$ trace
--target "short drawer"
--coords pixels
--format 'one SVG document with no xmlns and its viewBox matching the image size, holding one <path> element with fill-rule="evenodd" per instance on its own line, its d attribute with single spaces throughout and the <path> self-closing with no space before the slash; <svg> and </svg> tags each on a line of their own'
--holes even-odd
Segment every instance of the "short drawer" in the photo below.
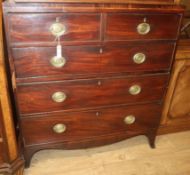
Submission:
<svg viewBox="0 0 190 175">
<path fill-rule="evenodd" d="M 98 41 L 100 37 L 100 14 L 93 13 L 89 14 L 81 13 L 53 13 L 33 14 L 25 13 L 21 14 L 9 14 L 8 20 L 9 28 L 9 32 L 10 42 L 14 43 L 43 42 L 55 42 L 56 37 L 51 33 L 50 28 L 56 21 L 56 20 L 64 26 L 64 33 L 61 37 L 61 41 L 66 41 L 64 42 L 71 41 Z"/>
<path fill-rule="evenodd" d="M 105 106 L 111 105 L 126 104 L 133 104 L 145 102 L 150 102 L 157 101 L 161 101 L 168 83 L 168 74 L 159 74 L 157 75 L 150 75 L 127 77 L 110 78 L 98 79 L 74 80 L 59 82 L 54 82 L 31 84 L 25 84 L 17 86 L 17 97 L 19 109 L 21 114 L 25 114 L 47 112 L 57 111 L 64 110 L 72 110 Z"/>
<path fill-rule="evenodd" d="M 176 39 L 178 34 L 179 27 L 181 16 L 176 14 L 133 14 L 123 13 L 117 14 L 113 13 L 109 13 L 107 17 L 107 22 L 105 35 L 105 39 L 108 40 L 137 40 L 141 39 L 145 40 L 162 39 L 168 40 L 166 39 Z"/>
<path fill-rule="evenodd" d="M 70 113 L 53 113 L 50 115 L 38 115 L 33 117 L 25 118 L 21 119 L 22 132 L 25 140 L 25 145 L 39 144 L 70 141 L 71 142 L 79 141 L 85 139 L 92 139 L 95 137 L 110 135 L 115 133 L 124 132 L 128 133 L 130 135 L 141 134 L 145 134 L 149 130 L 158 126 L 161 110 L 161 106 L 156 104 L 151 104 L 149 105 L 141 105 L 125 107 L 121 107 L 108 109 L 102 109 L 95 111 L 80 112 Z"/>
<path fill-rule="evenodd" d="M 49 47 L 45 47 L 13 48 L 12 50 L 17 78 L 60 75 L 63 76 L 71 75 L 92 74 L 106 73 L 141 72 L 156 71 L 165 70 L 169 70 L 173 55 L 174 49 L 175 44 L 166 42 L 158 43 L 153 42 L 149 43 L 143 43 L 135 42 L 130 43 L 130 42 L 124 45 L 106 45 L 101 47 L 99 46 L 64 46 L 63 49 L 64 64 L 62 61 L 58 64 L 52 62 L 53 58 L 55 55 L 55 48 Z"/>
</svg>

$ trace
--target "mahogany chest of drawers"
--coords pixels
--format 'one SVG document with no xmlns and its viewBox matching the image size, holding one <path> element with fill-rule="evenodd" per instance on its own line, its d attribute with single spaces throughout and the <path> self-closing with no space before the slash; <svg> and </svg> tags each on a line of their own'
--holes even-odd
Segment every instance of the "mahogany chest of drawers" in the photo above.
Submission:
<svg viewBox="0 0 190 175">
<path fill-rule="evenodd" d="M 14 3 L 4 2 L 4 17 L 12 78 L 12 82 L 20 125 L 24 150 L 27 167 L 32 156 L 38 150 L 49 148 L 59 148 L 72 149 L 89 147 L 112 143 L 130 137 L 138 135 L 146 135 L 153 148 L 162 109 L 162 103 L 167 88 L 171 70 L 183 12 L 183 8 L 176 5 L 149 5 L 89 3 Z"/>
</svg>

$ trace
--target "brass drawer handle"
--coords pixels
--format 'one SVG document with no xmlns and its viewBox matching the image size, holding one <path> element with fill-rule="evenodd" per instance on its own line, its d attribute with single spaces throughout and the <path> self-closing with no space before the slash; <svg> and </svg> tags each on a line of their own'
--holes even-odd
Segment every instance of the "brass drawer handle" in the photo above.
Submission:
<svg viewBox="0 0 190 175">
<path fill-rule="evenodd" d="M 138 85 L 134 85 L 129 88 L 129 93 L 132 95 L 138 95 L 141 91 L 141 87 Z"/>
<path fill-rule="evenodd" d="M 142 23 L 137 26 L 137 32 L 141 35 L 145 35 L 149 33 L 151 29 L 150 24 L 149 24 L 145 22 Z"/>
<path fill-rule="evenodd" d="M 65 34 L 66 30 L 66 26 L 59 22 L 57 22 L 53 23 L 50 27 L 50 31 L 54 36 L 59 37 Z"/>
<path fill-rule="evenodd" d="M 130 125 L 134 123 L 136 119 L 134 115 L 129 115 L 124 118 L 124 123 L 128 125 Z"/>
<path fill-rule="evenodd" d="M 52 96 L 52 100 L 55 102 L 59 103 L 65 101 L 67 97 L 65 93 L 63 92 L 55 92 Z"/>
<path fill-rule="evenodd" d="M 146 55 L 142 53 L 136 53 L 133 57 L 133 61 L 137 64 L 141 64 L 145 62 L 146 58 Z"/>
<path fill-rule="evenodd" d="M 65 132 L 66 130 L 66 125 L 64 124 L 59 123 L 53 126 L 53 131 L 56 133 L 60 134 Z"/>
<path fill-rule="evenodd" d="M 58 68 L 64 67 L 64 66 L 66 63 L 66 59 L 63 57 L 59 57 L 61 58 L 54 56 L 55 57 L 51 58 L 50 62 L 53 67 Z"/>
</svg>

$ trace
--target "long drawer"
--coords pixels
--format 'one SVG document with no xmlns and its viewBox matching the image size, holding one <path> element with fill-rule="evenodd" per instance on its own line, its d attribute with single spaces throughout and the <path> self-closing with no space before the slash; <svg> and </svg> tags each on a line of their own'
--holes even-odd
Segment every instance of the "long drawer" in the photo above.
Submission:
<svg viewBox="0 0 190 175">
<path fill-rule="evenodd" d="M 85 13 L 47 13 L 39 14 L 41 13 L 35 14 L 25 13 L 19 14 L 9 14 L 8 21 L 10 29 L 9 34 L 10 42 L 15 43 L 39 42 L 55 42 L 55 36 L 51 32 L 51 26 L 56 22 L 58 22 L 65 26 L 60 29 L 64 29 L 64 34 L 61 38 L 61 40 L 66 41 L 100 41 L 100 14 L 96 13 L 87 14 Z"/>
<path fill-rule="evenodd" d="M 157 43 L 153 42 L 149 43 L 130 42 L 123 45 L 116 45 L 94 46 L 63 46 L 63 55 L 66 63 L 61 62 L 57 64 L 52 61 L 56 53 L 56 49 L 51 47 L 46 47 L 14 48 L 12 50 L 17 78 L 30 77 L 59 75 L 63 76 L 72 75 L 91 74 L 108 73 L 137 72 L 169 70 L 173 55 L 174 48 L 175 44 L 170 42 Z"/>
<path fill-rule="evenodd" d="M 21 114 L 25 114 L 47 112 L 57 111 L 64 110 L 74 110 L 78 109 L 98 107 L 111 105 L 126 104 L 134 104 L 138 103 L 158 101 L 161 101 L 168 83 L 168 74 L 159 74 L 157 75 L 146 75 L 142 76 L 122 77 L 113 78 L 95 79 L 78 80 L 58 82 L 53 82 L 29 84 L 25 84 L 17 86 L 17 95 L 18 105 Z"/>
<path fill-rule="evenodd" d="M 181 16 L 176 14 L 136 14 L 120 13 L 114 14 L 116 13 L 109 13 L 107 17 L 107 20 L 105 36 L 105 40 L 138 40 L 144 39 L 142 40 L 150 39 L 148 40 L 157 39 L 175 39 L 177 38 Z"/>
<path fill-rule="evenodd" d="M 157 127 L 159 121 L 161 110 L 161 106 L 156 104 L 151 104 L 147 105 L 140 105 L 125 107 L 102 109 L 95 111 L 80 112 L 68 113 L 54 113 L 50 115 L 38 115 L 34 117 L 24 118 L 21 119 L 22 132 L 25 140 L 25 145 L 39 144 L 68 141 L 71 142 L 79 141 L 85 139 L 92 139 L 95 137 L 103 136 L 121 132 L 125 132 L 130 135 L 139 134 L 144 134 L 148 132 L 152 128 Z"/>
</svg>

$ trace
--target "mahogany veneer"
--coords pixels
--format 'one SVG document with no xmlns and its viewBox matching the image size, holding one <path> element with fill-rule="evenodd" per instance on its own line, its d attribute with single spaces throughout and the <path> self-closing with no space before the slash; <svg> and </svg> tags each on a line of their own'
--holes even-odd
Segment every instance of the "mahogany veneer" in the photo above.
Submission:
<svg viewBox="0 0 190 175">
<path fill-rule="evenodd" d="M 12 52 L 14 58 L 15 70 L 18 78 L 31 77 L 60 75 L 66 77 L 73 75 L 74 76 L 79 75 L 103 73 L 140 72 L 144 71 L 149 72 L 162 70 L 167 71 L 170 69 L 174 52 L 175 44 L 172 42 L 146 42 L 146 44 L 143 42 L 130 42 L 123 44 L 106 45 L 102 46 L 100 45 L 90 46 L 64 46 L 63 50 L 63 54 L 66 60 L 66 63 L 64 67 L 58 69 L 52 66 L 49 61 L 55 54 L 55 47 L 37 47 L 17 48 L 13 48 Z M 135 64 L 132 58 L 137 52 L 142 52 L 146 54 L 147 59 L 144 63 L 139 65 Z M 99 52 L 102 50 L 102 53 Z"/>
<path fill-rule="evenodd" d="M 102 3 L 21 3 L 4 2 L 4 15 L 13 87 L 22 136 L 25 160 L 28 167 L 32 156 L 38 150 L 49 148 L 59 148 L 72 149 L 103 145 L 141 134 L 147 136 L 151 147 L 155 146 L 155 138 L 160 119 L 163 99 L 167 88 L 181 22 L 183 14 L 183 8 L 168 1 L 169 5 L 154 5 L 150 3 L 146 5 Z M 64 26 L 65 32 L 60 38 L 65 64 L 59 67 L 52 65 L 52 59 L 56 54 L 57 41 L 50 31 L 50 26 L 56 21 Z M 139 24 L 142 32 L 147 29 L 147 33 L 140 33 Z M 60 96 L 55 99 L 57 92 Z"/>
<path fill-rule="evenodd" d="M 85 80 L 74 80 L 70 81 L 68 80 L 64 82 L 52 83 L 52 82 L 28 85 L 19 85 L 17 91 L 18 102 L 18 106 L 22 115 L 27 114 L 46 112 L 66 110 L 81 109 L 113 105 L 126 104 L 135 104 L 140 103 L 160 101 L 164 95 L 168 80 L 168 74 L 162 74 L 155 76 L 142 76 L 126 78 L 127 77 L 117 78 L 113 78 Z M 65 93 L 67 97 L 65 101 L 61 103 L 57 103 L 52 100 L 52 94 L 57 91 L 60 91 Z M 129 94 L 129 88 L 135 84 L 141 85 L 142 91 L 138 96 Z M 153 86 L 150 86 L 151 82 L 155 82 Z"/>
<path fill-rule="evenodd" d="M 80 141 L 86 139 L 93 139 L 93 137 L 105 136 L 114 133 L 116 134 L 122 132 L 127 133 L 133 135 L 148 133 L 150 128 L 154 128 L 158 122 L 159 118 L 159 114 L 161 110 L 161 106 L 158 104 L 152 104 L 148 105 L 143 105 L 127 106 L 107 108 L 99 109 L 92 111 L 92 110 L 84 112 L 72 112 L 67 114 L 63 113 L 58 113 L 37 115 L 34 117 L 26 117 L 22 119 L 23 132 L 26 134 L 25 141 L 26 145 L 30 145 L 37 144 L 63 142 L 61 141 L 75 142 Z M 59 135 L 53 132 L 52 127 L 57 123 L 65 123 L 68 128 L 64 135 Z M 123 122 L 126 115 L 131 115 L 129 114 L 133 114 L 137 116 L 136 121 L 133 126 L 131 125 L 127 125 Z M 33 126 L 37 126 L 34 131 Z M 146 111 L 149 111 L 148 115 Z"/>
<path fill-rule="evenodd" d="M 143 0 L 145 1 L 139 0 L 89 0 L 91 1 L 87 0 L 15 0 L 15 2 L 64 2 L 77 3 L 75 2 L 84 3 L 127 3 L 140 4 L 138 3 L 143 4 L 171 4 L 175 3 L 177 4 L 181 1 L 179 0 Z"/>
<path fill-rule="evenodd" d="M 56 21 L 54 20 L 58 17 L 60 22 L 64 23 L 66 27 L 66 33 L 61 39 L 65 41 L 96 41 L 100 40 L 100 14 L 96 13 L 91 14 L 83 13 L 71 13 L 66 14 L 56 13 L 52 14 L 46 13 L 42 13 L 44 14 L 15 14 L 9 15 L 9 24 L 11 29 L 10 32 L 10 39 L 12 43 L 19 42 L 23 43 L 28 42 L 43 42 L 54 41 L 55 37 L 49 32 L 49 28 L 52 23 Z M 38 25 L 36 27 L 36 24 L 40 24 Z M 43 31 L 43 36 L 42 34 Z"/>
<path fill-rule="evenodd" d="M 143 40 L 150 40 L 159 39 L 157 40 L 163 39 L 167 40 L 168 39 L 176 39 L 178 32 L 178 28 L 180 20 L 180 16 L 177 14 L 166 14 L 152 13 L 154 14 L 146 13 L 141 14 L 135 13 L 137 14 L 133 13 L 128 14 L 128 13 L 123 14 L 118 13 L 118 14 L 111 13 L 107 15 L 107 19 L 105 36 L 105 40 Z M 151 30 L 149 34 L 147 35 L 139 35 L 136 31 L 137 24 L 142 22 L 142 19 L 151 24 Z"/>
</svg>

